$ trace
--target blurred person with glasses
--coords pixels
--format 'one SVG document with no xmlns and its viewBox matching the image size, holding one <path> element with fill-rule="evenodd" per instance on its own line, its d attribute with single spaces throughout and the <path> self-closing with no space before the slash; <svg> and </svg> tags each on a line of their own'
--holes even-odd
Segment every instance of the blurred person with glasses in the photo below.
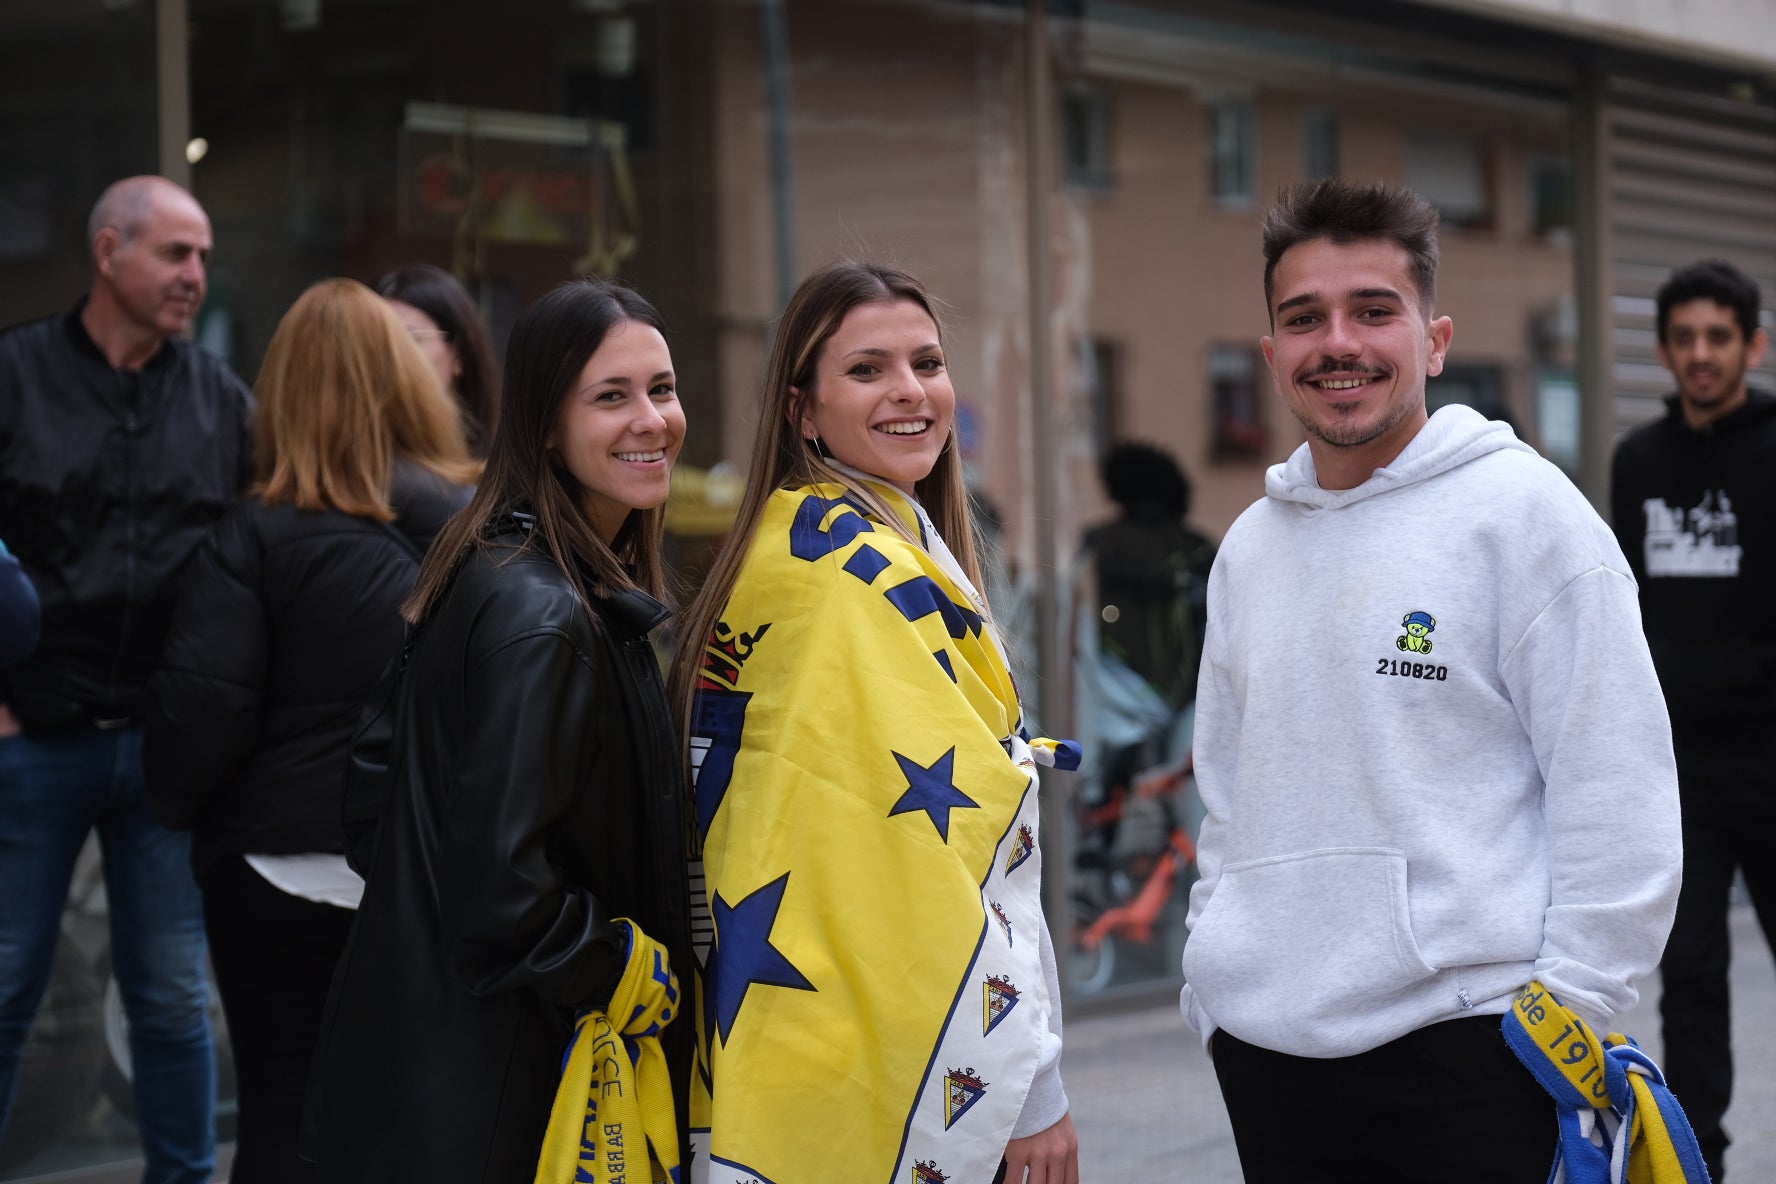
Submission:
<svg viewBox="0 0 1776 1184">
<path fill-rule="evenodd" d="M 370 284 L 374 291 L 388 301 L 442 384 L 461 408 L 472 453 L 484 456 L 498 417 L 499 377 L 490 335 L 472 295 L 450 273 L 429 264 L 413 264 L 385 273 Z"/>
</svg>

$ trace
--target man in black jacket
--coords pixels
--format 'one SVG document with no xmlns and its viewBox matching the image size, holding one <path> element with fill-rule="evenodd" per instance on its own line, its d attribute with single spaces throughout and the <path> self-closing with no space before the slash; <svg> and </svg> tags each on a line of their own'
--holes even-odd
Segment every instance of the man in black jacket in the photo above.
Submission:
<svg viewBox="0 0 1776 1184">
<path fill-rule="evenodd" d="M 0 950 L 0 1130 L 4 1129 L 28 1027 L 45 990 L 74 859 L 89 833 L 97 829 L 106 867 L 113 965 L 128 1015 L 137 1116 L 146 1159 L 145 1184 L 197 1184 L 210 1178 L 214 1157 L 212 1052 L 207 1020 L 201 903 L 189 868 L 188 839 L 154 823 L 146 805 L 140 760 L 145 684 L 158 659 L 172 605 L 173 577 L 216 519 L 251 479 L 251 394 L 223 362 L 179 338 L 202 304 L 211 239 L 209 220 L 190 193 L 159 177 L 119 180 L 100 197 L 88 225 L 95 272 L 88 297 L 67 313 L 0 334 L 0 529 L 43 601 L 41 641 L 34 656 L 0 674 Z"/>
<path fill-rule="evenodd" d="M 40 628 L 40 608 L 35 590 L 16 559 L 0 539 L 0 669 L 22 662 L 35 649 Z"/>
<path fill-rule="evenodd" d="M 1614 456 L 1611 499 L 1613 525 L 1640 587 L 1644 626 L 1671 715 L 1682 802 L 1684 875 L 1675 921 L 1662 961 L 1665 1072 L 1690 1117 L 1713 1178 L 1721 1181 L 1727 1137 L 1720 1124 L 1731 1096 L 1727 903 L 1735 869 L 1742 869 L 1767 940 L 1776 944 L 1776 621 L 1776 483 L 1776 396 L 1748 387 L 1747 373 L 1759 365 L 1767 345 L 1756 284 L 1726 262 L 1703 261 L 1676 271 L 1656 293 L 1659 358 L 1678 382 L 1666 416 L 1624 437 Z"/>
</svg>

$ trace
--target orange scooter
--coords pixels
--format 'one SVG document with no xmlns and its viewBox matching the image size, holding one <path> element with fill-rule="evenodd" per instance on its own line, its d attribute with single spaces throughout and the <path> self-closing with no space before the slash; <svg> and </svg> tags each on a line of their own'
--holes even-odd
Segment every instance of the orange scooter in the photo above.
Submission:
<svg viewBox="0 0 1776 1184">
<path fill-rule="evenodd" d="M 1109 800 L 1082 813 L 1080 834 L 1105 837 L 1100 846 L 1083 848 L 1074 861 L 1079 882 L 1074 892 L 1068 979 L 1077 994 L 1092 994 L 1112 985 L 1120 960 L 1119 945 L 1149 946 L 1154 940 L 1156 923 L 1173 898 L 1177 878 L 1194 867 L 1197 849 L 1179 817 L 1177 802 L 1190 780 L 1194 765 L 1188 756 L 1181 763 L 1147 770 L 1112 792 Z M 1115 836 L 1145 804 L 1158 813 L 1166 828 L 1162 846 L 1118 855 Z"/>
</svg>

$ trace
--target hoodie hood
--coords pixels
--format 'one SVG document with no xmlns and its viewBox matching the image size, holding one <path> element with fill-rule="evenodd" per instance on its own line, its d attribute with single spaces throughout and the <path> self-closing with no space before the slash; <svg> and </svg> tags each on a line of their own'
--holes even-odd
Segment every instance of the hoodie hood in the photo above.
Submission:
<svg viewBox="0 0 1776 1184">
<path fill-rule="evenodd" d="M 1271 467 L 1266 474 L 1267 496 L 1313 509 L 1336 509 L 1428 479 L 1496 451 L 1518 450 L 1534 455 L 1534 450 L 1520 441 L 1506 424 L 1486 418 L 1468 406 L 1456 404 L 1439 409 L 1392 463 L 1379 468 L 1359 486 L 1343 490 L 1327 490 L 1320 487 L 1309 444 L 1303 443 L 1286 462 Z"/>
<path fill-rule="evenodd" d="M 1730 433 L 1757 423 L 1776 414 L 1776 397 L 1756 387 L 1749 387 L 1745 403 L 1702 428 L 1692 428 L 1684 417 L 1681 396 L 1675 392 L 1665 398 L 1666 418 L 1676 429 L 1694 436 L 1702 436 L 1717 433 Z"/>
</svg>

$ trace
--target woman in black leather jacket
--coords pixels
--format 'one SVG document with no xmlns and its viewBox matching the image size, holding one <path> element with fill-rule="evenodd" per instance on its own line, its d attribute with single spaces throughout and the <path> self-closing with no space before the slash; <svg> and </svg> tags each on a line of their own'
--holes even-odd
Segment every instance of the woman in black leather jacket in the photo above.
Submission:
<svg viewBox="0 0 1776 1184">
<path fill-rule="evenodd" d="M 627 954 L 613 919 L 626 916 L 666 948 L 680 972 L 690 964 L 682 789 L 674 728 L 647 634 L 665 618 L 660 557 L 663 508 L 685 425 L 658 316 L 642 298 L 618 286 L 582 280 L 557 289 L 520 317 L 509 340 L 500 419 L 477 497 L 436 542 L 407 610 L 418 630 L 392 703 L 386 778 L 357 781 L 353 799 L 369 798 L 374 825 L 351 839 L 351 851 L 368 866 L 365 898 L 333 987 L 304 1122 L 304 1147 L 324 1181 L 511 1182 L 533 1178 L 576 1009 L 607 1005 Z M 682 1129 L 689 1058 L 687 1020 L 664 1031 Z"/>
<path fill-rule="evenodd" d="M 151 686 L 143 752 L 151 805 L 164 824 L 193 832 L 193 865 L 203 894 L 205 926 L 238 1072 L 240 1112 L 232 1180 L 239 1184 L 309 1180 L 311 1169 L 297 1155 L 298 1117 L 323 1005 L 362 884 L 344 861 L 339 823 L 346 755 L 361 705 L 402 643 L 401 603 L 412 589 L 424 549 L 449 516 L 467 502 L 474 470 L 455 408 L 392 311 L 364 285 L 334 278 L 312 286 L 282 318 L 256 385 L 257 489 L 216 524 L 185 570 L 166 648 Z"/>
</svg>

